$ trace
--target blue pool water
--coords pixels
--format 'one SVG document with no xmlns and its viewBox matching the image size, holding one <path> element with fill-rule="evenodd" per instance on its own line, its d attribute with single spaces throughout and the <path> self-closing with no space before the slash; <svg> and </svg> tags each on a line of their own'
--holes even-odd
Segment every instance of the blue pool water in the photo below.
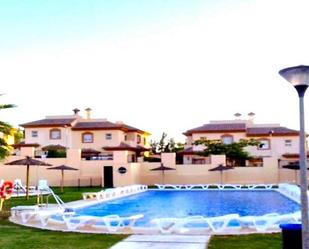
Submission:
<svg viewBox="0 0 309 249">
<path fill-rule="evenodd" d="M 135 224 L 138 226 L 148 226 L 153 218 L 158 218 L 175 217 L 180 218 L 190 216 L 201 215 L 205 217 L 215 217 L 233 213 L 237 213 L 241 216 L 253 215 L 257 216 L 272 213 L 286 214 L 295 212 L 301 210 L 298 204 L 275 191 L 266 190 L 252 191 L 222 191 L 218 190 L 214 191 L 168 191 L 152 190 L 146 192 L 123 198 L 98 204 L 84 208 L 75 210 L 77 215 L 84 215 L 103 216 L 113 214 L 117 214 L 123 217 L 139 214 L 143 214 L 144 218 L 140 220 Z"/>
</svg>

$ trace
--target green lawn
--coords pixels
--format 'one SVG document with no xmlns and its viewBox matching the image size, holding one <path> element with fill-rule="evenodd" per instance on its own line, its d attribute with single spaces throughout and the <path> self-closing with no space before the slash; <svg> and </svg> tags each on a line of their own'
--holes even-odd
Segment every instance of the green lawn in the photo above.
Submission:
<svg viewBox="0 0 309 249">
<path fill-rule="evenodd" d="M 99 249 L 109 248 L 114 244 L 126 237 L 126 235 L 113 235 L 91 234 L 86 234 L 63 232 L 56 232 L 29 228 L 13 224 L 8 221 L 9 211 L 12 206 L 23 205 L 31 205 L 36 203 L 36 197 L 31 197 L 28 201 L 23 197 L 12 198 L 4 203 L 4 210 L 0 214 L 0 246 L 10 249 L 17 249 L 21 248 L 26 249 L 74 249 L 92 249 L 101 248 Z M 256 234 L 254 235 L 226 236 L 216 236 L 212 237 L 208 248 L 211 249 L 281 249 L 281 234 Z M 61 194 L 59 188 L 53 188 L 55 192 L 59 197 L 66 202 L 82 199 L 81 193 L 86 192 L 93 192 L 101 190 L 101 188 L 84 188 L 79 189 L 74 187 L 65 188 L 65 193 Z M 50 198 L 49 202 L 53 203 L 55 201 Z"/>
<path fill-rule="evenodd" d="M 280 249 L 282 248 L 281 239 L 281 234 L 277 233 L 278 234 L 254 234 L 250 235 L 228 236 L 213 236 L 208 247 L 208 249 Z"/>
<path fill-rule="evenodd" d="M 101 248 L 99 249 L 109 248 L 114 244 L 126 237 L 125 235 L 114 235 L 92 234 L 86 234 L 63 232 L 56 232 L 29 228 L 13 224 L 8 221 L 9 210 L 12 206 L 23 205 L 30 205 L 36 203 L 36 197 L 32 197 L 28 200 L 25 200 L 25 197 L 20 197 L 18 198 L 12 198 L 4 203 L 4 209 L 1 213 L 0 220 L 0 247 L 11 249 L 57 249 L 76 249 L 80 248 L 85 249 L 90 249 Z M 61 195 L 59 188 L 53 188 L 56 194 L 58 194 L 64 202 L 78 200 L 82 198 L 81 192 L 89 192 L 101 190 L 101 188 L 82 188 L 79 190 L 76 188 L 65 188 L 65 193 Z M 49 202 L 53 203 L 54 202 L 51 197 Z"/>
<path fill-rule="evenodd" d="M 78 248 L 87 249 L 97 249 L 95 248 L 105 249 L 110 248 L 112 245 L 126 237 L 127 236 L 121 235 L 113 235 L 91 234 L 70 233 L 62 232 L 58 232 L 36 229 L 29 228 L 13 224 L 6 220 L 0 220 L 0 244 L 3 248 L 16 249 L 61 249 L 74 249 Z"/>
</svg>

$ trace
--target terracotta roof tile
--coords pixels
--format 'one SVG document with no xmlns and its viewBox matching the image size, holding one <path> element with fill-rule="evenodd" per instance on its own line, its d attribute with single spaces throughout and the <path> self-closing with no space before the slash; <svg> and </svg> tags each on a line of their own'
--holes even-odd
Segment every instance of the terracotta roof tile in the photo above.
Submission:
<svg viewBox="0 0 309 249">
<path fill-rule="evenodd" d="M 114 129 L 119 127 L 119 125 L 117 125 L 111 122 L 107 121 L 99 121 L 97 122 L 77 122 L 72 129 L 74 130 L 93 129 Z"/>
<path fill-rule="evenodd" d="M 77 122 L 72 129 L 73 130 L 121 130 L 127 132 L 136 132 L 144 134 L 144 133 L 149 134 L 149 133 L 136 128 L 125 124 L 114 123 L 107 121 L 99 121 L 97 122 Z"/>
<path fill-rule="evenodd" d="M 22 143 L 12 145 L 16 150 L 16 148 L 27 147 L 39 147 L 40 145 L 36 143 L 28 143 L 20 142 Z"/>
<path fill-rule="evenodd" d="M 300 133 L 296 130 L 291 129 L 284 127 L 253 127 L 251 128 L 247 128 L 247 135 L 250 136 L 267 136 L 271 135 L 273 136 L 292 135 L 297 135 Z"/>
<path fill-rule="evenodd" d="M 215 124 L 206 124 L 202 126 L 192 129 L 189 130 L 184 133 L 185 135 L 189 135 L 193 133 L 197 133 L 210 132 L 214 133 L 217 132 L 245 132 L 246 130 L 246 124 L 244 123 L 217 123 Z"/>
<path fill-rule="evenodd" d="M 194 148 L 192 147 L 187 147 L 189 148 L 185 148 L 184 150 L 178 152 L 179 154 L 188 155 L 194 155 L 198 153 L 192 149 Z"/>
<path fill-rule="evenodd" d="M 269 136 L 271 132 L 272 137 L 273 136 L 296 136 L 300 133 L 296 130 L 295 130 L 280 126 L 274 127 L 268 126 L 270 127 L 246 127 L 246 123 L 211 123 L 192 129 L 191 129 L 185 132 L 184 135 L 191 135 L 194 133 L 213 133 L 236 132 L 246 132 L 246 135 L 250 137 L 251 136 Z"/>
<path fill-rule="evenodd" d="M 81 151 L 82 154 L 95 154 L 96 155 L 101 153 L 102 152 L 91 148 L 83 148 Z"/>
<path fill-rule="evenodd" d="M 44 119 L 35 121 L 22 124 L 19 125 L 25 128 L 32 127 L 48 127 L 61 126 L 65 126 L 65 125 L 69 126 L 73 123 L 72 122 L 76 120 L 75 118 L 69 118 L 57 119 L 53 119 L 49 118 L 51 119 Z"/>
<path fill-rule="evenodd" d="M 299 154 L 297 153 L 286 153 L 282 155 L 282 157 L 287 158 L 295 158 L 299 159 Z M 307 151 L 307 158 L 309 158 L 309 151 Z"/>
<path fill-rule="evenodd" d="M 106 146 L 102 148 L 105 150 L 120 150 L 137 151 L 148 151 L 151 150 L 142 146 L 136 145 L 138 146 L 132 146 L 127 144 L 123 142 L 122 142 L 117 146 Z"/>
</svg>

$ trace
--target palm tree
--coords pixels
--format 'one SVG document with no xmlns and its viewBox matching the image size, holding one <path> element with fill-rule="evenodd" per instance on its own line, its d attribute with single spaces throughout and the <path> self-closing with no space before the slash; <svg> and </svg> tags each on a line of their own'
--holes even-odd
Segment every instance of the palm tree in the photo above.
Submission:
<svg viewBox="0 0 309 249">
<path fill-rule="evenodd" d="M 6 122 L 2 121 L 0 121 L 0 159 L 3 159 L 8 156 L 11 148 L 7 143 L 6 139 L 5 138 L 6 135 L 12 135 L 12 126 Z M 16 106 L 12 104 L 0 104 L 0 110 L 6 109 L 13 108 Z M 0 96 L 2 95 L 1 93 Z"/>
</svg>

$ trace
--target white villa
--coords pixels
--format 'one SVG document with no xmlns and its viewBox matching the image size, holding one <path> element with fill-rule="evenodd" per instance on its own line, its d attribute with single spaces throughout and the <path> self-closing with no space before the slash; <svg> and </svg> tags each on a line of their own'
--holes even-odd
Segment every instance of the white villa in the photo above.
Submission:
<svg viewBox="0 0 309 249">
<path fill-rule="evenodd" d="M 249 161 L 245 162 L 244 161 L 242 166 L 261 166 L 263 163 L 263 158 L 274 158 L 280 160 L 293 159 L 297 159 L 299 150 L 299 131 L 280 126 L 280 124 L 255 124 L 252 118 L 248 120 L 236 120 L 216 121 L 212 121 L 199 127 L 188 130 L 183 133 L 187 138 L 184 153 L 184 164 L 198 164 L 207 162 L 209 158 L 199 156 L 198 153 L 203 149 L 201 145 L 194 145 L 195 141 L 200 139 L 217 140 L 222 140 L 223 143 L 228 144 L 233 142 L 237 142 L 242 139 L 254 139 L 260 142 L 259 146 L 249 146 L 245 149 L 255 158 Z"/>
<path fill-rule="evenodd" d="M 87 160 L 113 160 L 113 151 L 127 151 L 127 162 L 136 162 L 138 156 L 142 156 L 144 152 L 149 150 L 148 138 L 150 133 L 125 124 L 122 122 L 117 122 L 113 123 L 105 119 L 91 119 L 91 108 L 86 108 L 86 118 L 80 117 L 78 109 L 74 109 L 74 115 L 62 116 L 48 116 L 44 119 L 26 123 L 20 125 L 25 129 L 25 143 L 15 145 L 15 148 L 26 147 L 35 147 L 35 157 L 45 157 L 48 150 L 59 149 L 81 149 L 81 158 Z"/>
</svg>

